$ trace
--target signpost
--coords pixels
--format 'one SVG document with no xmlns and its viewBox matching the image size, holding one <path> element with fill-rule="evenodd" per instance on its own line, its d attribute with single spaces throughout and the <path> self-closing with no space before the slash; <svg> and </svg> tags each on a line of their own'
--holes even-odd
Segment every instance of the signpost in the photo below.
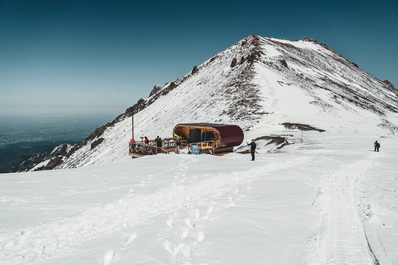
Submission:
<svg viewBox="0 0 398 265">
<path fill-rule="evenodd" d="M 134 138 L 134 114 L 132 114 L 132 138 Z"/>
</svg>

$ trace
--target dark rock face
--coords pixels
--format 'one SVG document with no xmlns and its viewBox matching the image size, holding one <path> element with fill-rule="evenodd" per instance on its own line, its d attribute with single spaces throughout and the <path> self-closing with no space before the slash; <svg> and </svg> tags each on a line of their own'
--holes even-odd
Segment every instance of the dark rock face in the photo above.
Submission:
<svg viewBox="0 0 398 265">
<path fill-rule="evenodd" d="M 104 141 L 104 138 L 100 137 L 102 138 L 100 138 L 95 141 L 91 143 L 91 149 L 93 149 L 99 145 Z"/>
<path fill-rule="evenodd" d="M 385 80 L 383 81 L 389 88 L 394 89 L 395 89 L 395 86 L 393 85 L 394 84 L 389 81 L 390 80 Z"/>
<path fill-rule="evenodd" d="M 56 166 L 60 165 L 63 161 L 62 156 L 58 156 L 56 157 L 51 159 L 49 163 L 45 166 L 39 169 L 36 170 L 51 170 L 55 168 Z"/>
<path fill-rule="evenodd" d="M 294 123 L 286 122 L 281 124 L 285 126 L 285 128 L 290 129 L 297 129 L 303 131 L 312 131 L 325 132 L 325 130 L 316 128 L 310 125 L 306 124 Z"/>
<path fill-rule="evenodd" d="M 243 120 L 247 119 L 256 120 L 260 118 L 263 113 L 260 113 L 261 107 L 261 99 L 258 87 L 251 82 L 254 76 L 254 73 L 249 64 L 237 76 L 236 78 L 232 79 L 230 83 L 226 84 L 223 94 L 223 97 L 230 103 L 228 108 L 224 110 L 222 114 L 226 114 L 235 120 Z"/>
<path fill-rule="evenodd" d="M 150 96 L 151 96 L 159 92 L 162 88 L 161 86 L 157 85 L 155 85 L 149 95 Z"/>
<path fill-rule="evenodd" d="M 195 65 L 192 70 L 191 73 L 192 75 L 198 72 L 199 70 L 199 68 Z"/>
<path fill-rule="evenodd" d="M 235 58 L 233 58 L 230 66 L 232 68 L 236 66 L 237 64 L 237 59 Z"/>
<path fill-rule="evenodd" d="M 240 60 L 240 63 L 241 65 L 245 63 L 246 61 L 246 59 L 243 55 Z"/>
<path fill-rule="evenodd" d="M 287 68 L 288 68 L 288 64 L 287 64 L 286 60 L 280 60 L 281 65 Z"/>
</svg>

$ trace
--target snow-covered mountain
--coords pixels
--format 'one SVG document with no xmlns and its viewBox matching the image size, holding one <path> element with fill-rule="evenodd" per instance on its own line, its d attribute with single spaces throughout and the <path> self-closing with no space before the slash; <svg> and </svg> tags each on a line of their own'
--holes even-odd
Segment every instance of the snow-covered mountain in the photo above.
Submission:
<svg viewBox="0 0 398 265">
<path fill-rule="evenodd" d="M 231 123 L 239 125 L 246 131 L 251 131 L 250 137 L 258 137 L 282 132 L 286 128 L 281 124 L 286 122 L 307 124 L 326 131 L 358 133 L 362 130 L 378 135 L 398 134 L 398 93 L 389 81 L 381 81 L 362 70 L 354 63 L 347 60 L 323 44 L 311 39 L 292 41 L 281 40 L 251 35 L 198 66 L 194 66 L 191 72 L 163 86 L 155 86 L 147 99 L 142 99 L 112 122 L 96 130 L 83 142 L 76 144 L 67 155 L 56 157 L 38 164 L 34 168 L 51 169 L 72 168 L 118 160 L 127 155 L 128 142 L 131 137 L 131 114 L 134 113 L 135 133 L 136 138 L 147 136 L 154 139 L 158 134 L 162 137 L 171 137 L 173 127 L 179 123 L 204 122 Z"/>
<path fill-rule="evenodd" d="M 266 264 L 353 265 L 398 264 L 398 201 L 397 128 L 398 122 L 397 93 L 389 82 L 383 82 L 369 75 L 322 44 L 309 40 L 293 42 L 250 36 L 193 69 L 191 73 L 162 87 L 156 86 L 149 97 L 140 101 L 110 123 L 96 130 L 84 142 L 54 150 L 55 157 L 36 166 L 64 170 L 0 174 L 0 263 L 6 265 L 24 264 L 29 265 L 84 265 L 88 264 L 111 265 L 171 264 L 180 265 L 261 265 Z M 135 113 L 135 136 L 171 136 L 174 124 L 186 122 L 218 122 L 239 124 L 245 131 L 245 140 L 257 138 L 256 162 L 250 161 L 249 155 L 235 152 L 223 156 L 176 154 L 149 156 L 133 160 L 128 157 L 127 145 L 131 135 L 131 113 Z M 375 140 L 381 141 L 381 152 L 375 152 L 372 145 Z M 273 136 L 292 142 L 281 150 L 270 150 L 286 143 Z M 276 143 L 265 146 L 270 135 Z"/>
</svg>

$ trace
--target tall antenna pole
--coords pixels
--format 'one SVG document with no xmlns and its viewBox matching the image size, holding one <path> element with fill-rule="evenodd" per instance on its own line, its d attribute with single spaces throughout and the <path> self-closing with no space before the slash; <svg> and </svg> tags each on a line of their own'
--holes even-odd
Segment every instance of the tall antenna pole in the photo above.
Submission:
<svg viewBox="0 0 398 265">
<path fill-rule="evenodd" d="M 134 138 L 134 115 L 132 112 L 132 138 Z"/>
</svg>

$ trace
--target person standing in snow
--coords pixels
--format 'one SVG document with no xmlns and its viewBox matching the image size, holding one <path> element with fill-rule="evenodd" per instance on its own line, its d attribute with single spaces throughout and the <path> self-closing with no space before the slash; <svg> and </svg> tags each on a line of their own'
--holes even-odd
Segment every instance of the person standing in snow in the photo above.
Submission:
<svg viewBox="0 0 398 265">
<path fill-rule="evenodd" d="M 145 145 L 146 144 L 149 144 L 149 140 L 145 135 L 144 140 Z"/>
<path fill-rule="evenodd" d="M 130 141 L 130 152 L 136 153 L 134 152 L 136 152 L 135 146 L 136 148 L 136 142 L 134 138 L 133 137 Z"/>
<path fill-rule="evenodd" d="M 375 152 L 379 152 L 380 144 L 381 143 L 378 143 L 377 139 L 374 144 L 374 150 Z"/>
<path fill-rule="evenodd" d="M 256 144 L 254 139 L 252 139 L 251 143 L 248 143 L 246 144 L 251 146 L 251 154 L 252 160 L 250 161 L 254 161 L 255 160 L 255 156 Z"/>
</svg>

